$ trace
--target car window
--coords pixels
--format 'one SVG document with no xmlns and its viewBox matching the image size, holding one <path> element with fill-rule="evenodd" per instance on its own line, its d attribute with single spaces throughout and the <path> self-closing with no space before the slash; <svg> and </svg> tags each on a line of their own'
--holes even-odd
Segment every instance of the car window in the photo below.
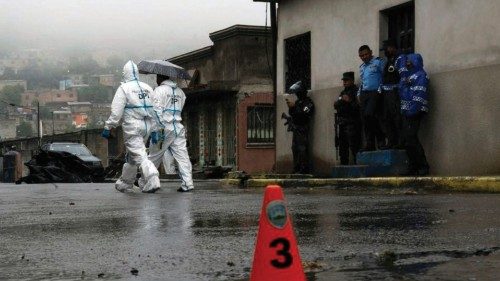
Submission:
<svg viewBox="0 0 500 281">
<path fill-rule="evenodd" d="M 56 151 L 61 151 L 68 152 L 75 155 L 80 156 L 90 156 L 92 155 L 90 151 L 84 146 L 80 144 L 53 144 L 51 148 L 51 150 Z"/>
</svg>

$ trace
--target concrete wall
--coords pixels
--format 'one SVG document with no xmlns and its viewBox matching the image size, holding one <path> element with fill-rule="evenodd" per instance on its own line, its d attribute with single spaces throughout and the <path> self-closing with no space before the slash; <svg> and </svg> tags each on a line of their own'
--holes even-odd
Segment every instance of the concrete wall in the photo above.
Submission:
<svg viewBox="0 0 500 281">
<path fill-rule="evenodd" d="M 216 41 L 212 47 L 213 52 L 212 55 L 197 59 L 191 60 L 187 62 L 183 61 L 179 63 L 182 66 L 186 69 L 198 69 L 201 75 L 200 84 L 206 84 L 212 81 L 234 81 L 240 84 L 273 84 L 270 78 L 270 74 L 265 53 L 266 39 L 262 36 L 237 35 L 220 41 Z M 267 42 L 270 53 L 271 51 L 271 40 L 269 37 Z M 178 63 L 176 60 L 172 60 L 173 63 Z M 271 56 L 268 60 L 271 62 Z"/>
<path fill-rule="evenodd" d="M 495 0 L 470 1 L 466 0 L 416 0 L 415 5 L 415 50 L 423 55 L 425 67 L 431 79 L 431 110 L 423 124 L 421 136 L 430 162 L 432 175 L 484 175 L 500 173 L 500 145 L 499 130 L 494 121 L 500 120 L 498 108 L 500 85 L 494 81 L 499 78 L 500 56 L 500 17 L 500 2 Z M 333 140 L 333 102 L 341 90 L 341 73 L 347 71 L 355 71 L 357 80 L 359 76 L 358 68 L 361 63 L 357 54 L 358 47 L 368 43 L 375 51 L 379 48 L 384 29 L 384 23 L 380 11 L 408 1 L 401 0 L 382 0 L 378 1 L 360 0 L 285 0 L 279 5 L 278 18 L 278 95 L 277 100 L 278 116 L 287 109 L 284 100 L 284 39 L 307 32 L 311 32 L 311 96 L 317 108 L 313 122 L 311 147 L 314 172 L 319 175 L 328 175 L 332 166 L 336 164 Z M 286 172 L 291 170 L 291 136 L 278 121 L 277 143 L 282 143 L 276 148 L 278 172 Z"/>
<path fill-rule="evenodd" d="M 0 120 L 1 125 L 0 128 L 0 138 L 3 139 L 11 139 L 16 137 L 17 120 L 5 119 L 1 119 L 3 120 Z"/>
</svg>

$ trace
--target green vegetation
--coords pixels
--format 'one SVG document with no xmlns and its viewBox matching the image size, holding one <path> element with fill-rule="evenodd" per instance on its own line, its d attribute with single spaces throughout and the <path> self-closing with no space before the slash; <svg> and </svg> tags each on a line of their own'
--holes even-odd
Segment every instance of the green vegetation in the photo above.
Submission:
<svg viewBox="0 0 500 281">
<path fill-rule="evenodd" d="M 42 107 L 41 105 L 40 110 L 40 119 L 43 120 L 51 120 L 52 118 L 52 109 L 51 109 L 47 107 Z"/>
<path fill-rule="evenodd" d="M 21 95 L 24 91 L 23 87 L 19 85 L 14 85 L 16 86 L 5 86 L 0 93 L 0 98 L 3 102 L 2 101 L 2 106 L 8 106 L 5 102 L 9 103 L 17 105 L 19 105 L 21 101 Z"/>
<path fill-rule="evenodd" d="M 30 123 L 24 121 L 23 120 L 17 128 L 17 137 L 29 137 L 33 136 L 33 131 L 34 131 Z"/>
</svg>

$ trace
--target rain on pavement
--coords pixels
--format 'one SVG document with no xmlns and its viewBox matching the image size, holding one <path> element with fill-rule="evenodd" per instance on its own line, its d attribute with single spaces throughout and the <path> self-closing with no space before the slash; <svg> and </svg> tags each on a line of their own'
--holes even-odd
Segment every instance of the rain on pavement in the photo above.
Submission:
<svg viewBox="0 0 500 281">
<path fill-rule="evenodd" d="M 263 193 L 263 189 L 220 188 L 217 182 L 195 182 L 196 192 L 183 194 L 175 191 L 178 183 L 162 183 L 162 190 L 155 194 L 123 194 L 115 191 L 112 184 L 65 184 L 23 185 L 0 184 L 0 279 L 73 280 L 112 279 L 147 280 L 247 280 L 250 273 Z M 284 190 L 308 280 L 435 280 L 441 277 L 446 280 L 491 280 L 500 273 L 500 195 L 490 194 L 431 193 L 400 190 L 380 189 L 370 191 L 356 188 L 347 190 L 293 188 Z"/>
</svg>

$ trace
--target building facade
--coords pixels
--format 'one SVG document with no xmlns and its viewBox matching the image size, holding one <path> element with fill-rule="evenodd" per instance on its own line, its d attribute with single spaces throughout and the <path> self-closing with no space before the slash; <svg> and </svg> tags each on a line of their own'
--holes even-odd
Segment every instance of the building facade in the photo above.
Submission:
<svg viewBox="0 0 500 281">
<path fill-rule="evenodd" d="M 495 0 L 480 0 L 476 1 L 460 0 L 437 1 L 427 0 L 382 0 L 378 1 L 360 0 L 280 0 L 278 10 L 277 113 L 286 112 L 285 89 L 296 79 L 304 79 L 310 88 L 310 96 L 317 105 L 312 127 L 310 148 L 314 173 L 318 175 L 330 175 L 332 166 L 339 164 L 335 158 L 334 135 L 334 114 L 333 103 L 342 89 L 341 76 L 343 72 L 354 71 L 358 80 L 360 60 L 358 56 L 358 47 L 367 43 L 376 54 L 385 39 L 393 36 L 402 44 L 408 45 L 423 56 L 425 68 L 430 78 L 430 111 L 421 125 L 421 139 L 434 175 L 488 175 L 500 173 L 500 129 L 496 123 L 500 118 L 500 85 L 497 81 L 500 73 L 500 42 L 498 35 L 500 31 L 500 2 Z M 292 170 L 291 138 L 285 127 L 277 125 L 276 167 L 279 173 Z"/>
<path fill-rule="evenodd" d="M 236 25 L 210 34 L 213 45 L 169 59 L 172 63 L 182 66 L 192 74 L 192 78 L 184 89 L 187 99 L 183 112 L 183 122 L 187 129 L 188 149 L 193 162 L 200 167 L 213 166 L 227 166 L 250 173 L 265 173 L 273 170 L 275 150 L 274 139 L 274 109 L 269 61 L 266 55 L 266 48 L 271 52 L 270 29 L 258 26 Z"/>
<path fill-rule="evenodd" d="M 70 90 L 33 90 L 27 91 L 21 94 L 21 104 L 24 106 L 32 106 L 34 101 L 38 101 L 42 107 L 48 104 L 53 103 L 61 103 L 74 102 L 78 101 L 78 95 L 76 89 L 72 89 Z"/>
</svg>

